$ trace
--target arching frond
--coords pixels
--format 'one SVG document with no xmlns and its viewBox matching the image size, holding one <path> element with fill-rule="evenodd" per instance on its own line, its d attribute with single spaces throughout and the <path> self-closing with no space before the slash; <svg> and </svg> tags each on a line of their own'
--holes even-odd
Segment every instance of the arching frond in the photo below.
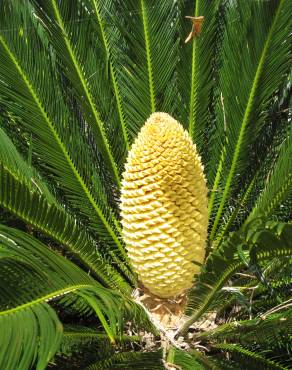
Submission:
<svg viewBox="0 0 292 370">
<path fill-rule="evenodd" d="M 31 189 L 38 192 L 46 197 L 49 203 L 55 203 L 56 201 L 47 186 L 41 178 L 37 171 L 22 158 L 15 146 L 9 137 L 5 132 L 0 125 L 0 163 L 7 168 L 11 170 L 11 172 L 20 174 L 27 179 L 27 182 L 31 184 Z"/>
<path fill-rule="evenodd" d="M 219 294 L 217 301 L 217 319 L 223 318 L 226 313 L 236 307 L 236 311 L 231 316 L 236 320 L 240 320 L 248 318 L 244 315 L 249 315 L 250 318 L 263 314 L 276 305 L 289 299 L 290 295 L 290 289 L 292 281 L 291 274 L 291 256 L 286 257 L 278 257 L 263 261 L 260 265 L 264 277 L 263 281 L 259 281 L 255 275 L 255 271 L 251 271 L 246 273 L 238 273 L 232 279 L 232 285 L 230 288 L 226 287 Z"/>
<path fill-rule="evenodd" d="M 162 361 L 162 354 L 160 350 L 156 352 L 127 352 L 117 353 L 113 355 L 108 359 L 98 362 L 88 367 L 87 370 L 99 370 L 114 369 L 119 370 L 135 368 L 136 369 L 145 369 L 145 364 L 147 364 L 147 370 L 164 370 L 165 367 Z"/>
<path fill-rule="evenodd" d="M 107 135 L 105 125 L 102 120 L 98 105 L 99 96 L 104 94 L 107 89 L 104 71 L 105 67 L 98 59 L 97 51 L 93 44 L 98 42 L 91 37 L 93 33 L 90 24 L 88 8 L 87 10 L 80 1 L 75 1 L 74 5 L 64 2 L 58 2 L 54 0 L 46 1 L 39 1 L 35 1 L 37 10 L 39 10 L 41 18 L 49 32 L 48 36 L 52 42 L 57 53 L 58 59 L 76 94 L 75 95 L 80 105 L 86 121 L 92 130 L 96 145 L 101 153 L 106 164 L 111 172 L 114 181 L 118 186 L 120 185 L 119 170 L 116 162 L 118 158 L 114 158 L 110 142 L 119 132 L 112 133 L 111 137 Z M 105 91 L 101 92 L 99 86 L 102 82 Z M 79 18 L 81 21 L 77 28 L 75 25 Z M 110 115 L 105 118 L 110 119 Z M 111 99 L 111 93 L 108 98 Z M 119 153 L 123 152 L 121 148 Z"/>
<path fill-rule="evenodd" d="M 17 368 L 22 369 L 29 369 L 34 363 L 37 370 L 45 369 L 48 363 L 54 355 L 58 348 L 62 335 L 62 326 L 54 310 L 48 304 L 44 303 L 32 307 L 28 307 L 24 310 L 20 310 L 7 314 L 0 312 L 0 323 L 1 327 L 0 340 L 1 345 L 0 364 L 3 369 L 12 370 Z"/>
<path fill-rule="evenodd" d="M 119 335 L 114 336 L 115 342 L 115 346 L 111 345 L 108 335 L 103 331 L 81 326 L 82 325 L 64 325 L 62 340 L 58 353 L 54 360 L 54 361 L 59 368 L 62 368 L 63 364 L 71 357 L 73 356 L 75 360 L 75 363 L 79 363 L 81 367 L 85 368 L 88 365 L 94 361 L 109 358 L 117 351 L 126 351 L 130 349 L 135 345 L 140 343 L 141 338 L 137 336 Z"/>
<path fill-rule="evenodd" d="M 114 342 L 114 335 L 117 334 L 122 321 L 122 299 L 114 292 L 104 288 L 77 266 L 63 257 L 55 253 L 34 238 L 14 229 L 0 226 L 0 268 L 1 279 L 0 316 L 3 326 L 10 328 L 12 342 L 5 331 L 1 337 L 1 348 L 7 348 L 1 358 L 1 367 L 9 369 L 16 369 L 19 361 L 34 362 L 35 347 L 42 363 L 48 362 L 52 355 L 52 347 L 55 352 L 60 341 L 60 326 L 56 316 L 46 304 L 51 300 L 72 293 L 82 296 L 85 300 L 94 310 L 111 341 Z M 20 351 L 16 357 L 15 348 L 19 328 L 17 324 L 18 320 L 24 322 L 22 338 L 23 342 L 30 331 L 35 345 L 24 347 L 27 353 L 24 357 Z M 47 338 L 44 332 L 40 333 L 35 327 L 36 323 L 42 329 L 43 324 L 51 334 Z M 40 336 L 49 339 L 48 343 L 44 342 L 45 349 L 37 346 Z M 38 364 L 40 369 L 44 368 L 43 364 Z M 44 360 L 43 353 L 47 354 Z M 47 310 L 47 314 L 42 313 Z M 21 348 L 25 345 L 22 343 Z"/>
<path fill-rule="evenodd" d="M 117 287 L 124 291 L 129 292 L 129 288 L 123 278 L 106 262 L 97 249 L 97 245 L 92 238 L 84 229 L 57 201 L 50 192 L 36 171 L 24 161 L 10 140 L 0 127 L 0 204 L 15 215 L 67 248 L 70 252 L 74 253 L 87 268 L 107 286 Z"/>
<path fill-rule="evenodd" d="M 249 170 L 248 159 L 248 154 L 257 138 L 266 116 L 265 112 L 272 100 L 276 85 L 280 86 L 289 72 L 289 54 L 290 56 L 288 37 L 291 18 L 289 12 L 289 0 L 280 1 L 249 3 L 235 3 L 230 8 L 223 45 L 223 54 L 227 56 L 224 61 L 220 74 L 220 87 L 224 100 L 225 119 L 221 123 L 222 140 L 227 135 L 226 145 L 221 153 L 227 152 L 223 156 L 218 152 L 217 161 L 218 165 L 214 182 L 213 191 L 210 201 L 210 213 L 214 215 L 214 220 L 210 236 L 211 241 L 216 235 L 217 229 L 228 200 L 238 183 L 237 173 L 243 174 Z M 218 102 L 218 109 L 222 109 L 220 102 Z M 219 186 L 224 191 L 218 193 Z M 253 21 L 260 18 L 262 22 Z"/>
<path fill-rule="evenodd" d="M 290 162 L 292 155 L 292 131 L 290 128 L 287 139 L 282 143 L 278 158 L 277 159 L 270 175 L 266 180 L 265 187 L 255 203 L 255 205 L 246 221 L 247 222 L 251 221 L 253 218 L 262 217 L 270 217 L 274 210 L 284 202 L 291 192 L 292 178 L 292 170 Z"/>
<path fill-rule="evenodd" d="M 130 148 L 128 127 L 127 122 L 127 118 L 125 115 L 124 102 L 124 98 L 122 94 L 121 84 L 122 82 L 119 75 L 121 67 L 123 66 L 122 61 L 122 56 L 124 52 L 123 45 L 120 45 L 121 38 L 118 29 L 110 26 L 111 18 L 116 14 L 115 4 L 112 2 L 107 0 L 103 1 L 97 0 L 91 0 L 86 3 L 91 11 L 92 15 L 92 20 L 97 29 L 100 33 L 104 51 L 103 56 L 103 60 L 106 67 L 109 65 L 109 77 L 105 73 L 105 77 L 110 79 L 112 86 L 113 94 L 116 102 L 116 106 L 119 119 L 125 149 L 126 153 Z M 121 155 L 121 160 L 125 159 L 125 157 Z M 121 149 L 119 149 L 120 153 Z"/>
<path fill-rule="evenodd" d="M 132 139 L 136 136 L 140 128 L 153 111 L 164 111 L 173 112 L 177 103 L 177 90 L 175 86 L 175 66 L 177 61 L 176 56 L 179 45 L 179 41 L 176 36 L 177 14 L 177 4 L 173 2 L 167 2 L 161 3 L 153 1 L 130 1 L 120 1 L 116 2 L 116 10 L 112 5 L 113 14 L 108 14 L 106 2 L 100 2 L 105 5 L 103 12 L 114 29 L 108 31 L 113 33 L 115 27 L 120 31 L 121 40 L 117 39 L 111 46 L 113 50 L 118 42 L 123 46 L 123 52 L 117 74 L 119 78 L 122 93 L 124 97 L 124 107 L 128 122 L 129 131 Z M 122 47 L 117 45 L 117 51 Z"/>
<path fill-rule="evenodd" d="M 279 364 L 275 361 L 266 358 L 261 354 L 254 351 L 249 350 L 239 345 L 233 344 L 227 344 L 223 343 L 221 344 L 217 344 L 213 347 L 226 351 L 230 352 L 236 356 L 236 357 L 241 359 L 241 364 L 247 366 L 262 369 L 288 369 L 288 368 Z"/>
<path fill-rule="evenodd" d="M 214 87 L 216 75 L 215 64 L 215 57 L 219 50 L 220 40 L 221 26 L 224 20 L 224 9 L 226 6 L 225 1 L 220 1 L 216 0 L 211 2 L 199 0 L 194 2 L 179 1 L 180 11 L 180 48 L 178 72 L 179 74 L 179 93 L 181 96 L 181 105 L 180 114 L 183 113 L 182 122 L 198 147 L 199 152 L 205 159 L 208 157 L 206 151 L 206 132 L 213 129 L 210 125 L 210 105 L 212 105 L 212 91 Z M 186 16 L 198 17 L 203 16 L 204 18 L 200 34 L 193 38 L 186 44 L 184 42 L 192 27 L 192 23 Z"/>
<path fill-rule="evenodd" d="M 120 237 L 120 227 L 108 202 L 101 180 L 96 174 L 97 170 L 90 159 L 92 154 L 89 147 L 85 142 L 85 135 L 82 136 L 75 117 L 71 115 L 69 109 L 65 104 L 58 81 L 55 76 L 55 68 L 53 57 L 45 52 L 43 39 L 37 34 L 32 13 L 28 6 L 23 6 L 16 10 L 11 3 L 5 1 L 1 6 L 2 23 L 5 27 L 5 20 L 10 19 L 9 26 L 14 28 L 15 32 L 0 31 L 0 48 L 2 56 L 0 60 L 1 92 L 1 102 L 7 110 L 20 117 L 23 128 L 33 134 L 33 150 L 35 155 L 45 169 L 50 171 L 51 176 L 64 191 L 66 198 L 74 209 L 79 211 L 86 219 L 93 232 L 98 234 L 99 238 L 119 251 L 123 259 L 127 259 Z M 22 25 L 21 19 L 25 20 L 27 27 L 20 32 Z M 27 36 L 30 40 L 29 44 L 24 41 Z"/>
<path fill-rule="evenodd" d="M 208 358 L 198 351 L 194 350 L 187 352 L 182 351 L 175 348 L 171 348 L 167 357 L 167 363 L 170 366 L 174 365 L 184 369 L 194 370 L 215 369 L 214 365 Z"/>
<path fill-rule="evenodd" d="M 200 333 L 199 333 L 193 337 L 197 340 L 205 338 L 216 341 L 221 340 L 225 340 L 229 342 L 237 342 L 246 345 L 255 343 L 258 344 L 268 344 L 269 348 L 276 346 L 280 347 L 283 343 L 283 338 L 288 339 L 288 335 L 291 333 L 292 327 L 292 311 L 287 310 L 282 312 L 272 314 L 265 317 L 264 316 L 249 320 L 236 321 L 218 326 L 216 329 Z"/>
<path fill-rule="evenodd" d="M 71 348 L 73 346 L 77 346 L 89 342 L 94 342 L 107 341 L 109 340 L 108 336 L 105 332 L 99 331 L 91 328 L 79 326 L 66 325 L 64 328 L 62 340 L 62 348 L 67 346 Z M 137 336 L 120 335 L 115 337 L 115 341 L 120 344 L 124 343 L 139 342 L 141 339 L 141 337 Z"/>
<path fill-rule="evenodd" d="M 235 233 L 228 239 L 216 250 L 210 253 L 194 287 L 190 292 L 189 301 L 189 313 L 195 311 L 182 327 L 179 331 L 179 335 L 185 333 L 189 326 L 207 312 L 215 298 L 217 293 L 233 274 L 246 266 L 249 266 L 249 253 L 252 263 L 257 260 L 264 260 L 276 256 L 292 256 L 292 239 L 290 235 L 292 231 L 291 224 L 276 223 L 268 223 L 263 227 L 258 223 L 257 225 L 253 224 L 243 234 L 239 232 Z"/>
</svg>

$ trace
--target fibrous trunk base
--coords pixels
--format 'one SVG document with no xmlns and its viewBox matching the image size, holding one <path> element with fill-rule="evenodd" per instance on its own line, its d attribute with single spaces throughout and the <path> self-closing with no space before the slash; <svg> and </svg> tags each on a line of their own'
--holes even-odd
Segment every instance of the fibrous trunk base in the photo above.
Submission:
<svg viewBox="0 0 292 370">
<path fill-rule="evenodd" d="M 183 313 L 186 303 L 186 298 L 187 298 L 185 293 L 179 295 L 173 298 L 161 298 L 151 293 L 147 288 L 140 284 L 140 287 L 136 290 L 135 295 L 135 300 L 146 308 L 152 319 L 153 323 L 158 323 L 166 330 L 171 329 L 175 329 L 179 327 L 183 320 Z"/>
</svg>

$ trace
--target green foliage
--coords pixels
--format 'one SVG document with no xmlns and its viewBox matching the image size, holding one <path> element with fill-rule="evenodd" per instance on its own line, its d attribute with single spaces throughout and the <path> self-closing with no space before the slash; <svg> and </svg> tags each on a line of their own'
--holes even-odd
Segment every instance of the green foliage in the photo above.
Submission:
<svg viewBox="0 0 292 370">
<path fill-rule="evenodd" d="M 189 312 L 196 311 L 180 330 L 180 333 L 184 333 L 192 323 L 199 319 L 208 310 L 214 308 L 214 301 L 218 292 L 233 274 L 246 266 L 252 269 L 256 269 L 258 261 L 268 259 L 277 256 L 291 256 L 292 252 L 292 226 L 287 224 L 269 223 L 261 226 L 257 221 L 254 225 L 250 225 L 247 232 L 237 232 L 220 245 L 221 247 L 210 253 L 195 284 L 189 295 Z M 218 303 L 216 302 L 215 308 Z"/>
<path fill-rule="evenodd" d="M 291 49 L 288 42 L 286 42 L 290 20 L 289 1 L 270 1 L 268 2 L 253 2 L 235 3 L 230 8 L 228 21 L 234 20 L 230 26 L 226 28 L 226 33 L 223 44 L 223 55 L 229 56 L 224 58 L 220 76 L 219 86 L 224 100 L 223 106 L 217 107 L 224 112 L 218 115 L 221 124 L 218 128 L 221 132 L 222 140 L 226 142 L 217 160 L 218 165 L 210 200 L 210 213 L 212 216 L 214 204 L 216 204 L 216 211 L 209 239 L 213 240 L 228 199 L 232 194 L 232 190 L 237 191 L 237 178 L 236 173 L 240 172 L 241 176 L 250 171 L 248 155 L 265 121 L 266 116 L 265 112 L 272 101 L 276 85 L 279 86 L 287 74 Z M 250 24 L 250 19 L 259 19 L 263 19 L 261 23 L 254 22 Z M 219 186 L 223 191 L 222 195 L 216 197 Z"/>
<path fill-rule="evenodd" d="M 292 248 L 291 203 L 291 36 L 292 16 L 290 0 L 249 1 L 227 0 L 160 1 L 106 0 L 26 0 L 20 1 L 2 0 L 0 6 L 0 204 L 1 208 L 0 245 L 0 369 L 80 368 L 86 366 L 90 369 L 161 369 L 174 365 L 184 370 L 203 369 L 289 368 L 291 364 L 291 262 Z M 157 336 L 149 348 L 144 342 L 143 333 L 159 334 L 142 307 L 136 304 L 130 293 L 139 285 L 125 252 L 119 216 L 119 189 L 126 156 L 139 130 L 153 111 L 165 111 L 181 121 L 192 137 L 202 158 L 209 188 L 209 208 L 210 222 L 206 260 L 188 296 L 185 322 L 163 351 Z M 192 24 L 184 16 L 204 16 L 201 35 L 184 44 Z M 215 315 L 212 330 L 199 328 L 211 315 Z M 186 350 L 174 341 L 184 335 Z"/>
<path fill-rule="evenodd" d="M 111 344 L 107 334 L 102 331 L 78 325 L 65 325 L 61 345 L 57 354 L 55 361 L 57 367 L 69 369 L 74 368 L 74 363 L 76 363 L 77 369 L 80 363 L 83 368 L 98 361 L 103 361 L 110 358 L 117 351 L 126 351 L 132 348 L 132 346 L 140 342 L 141 338 L 137 336 L 117 335 L 115 337 L 115 344 L 114 348 Z M 75 360 L 72 362 L 72 357 Z"/>
<path fill-rule="evenodd" d="M 127 291 L 127 285 L 122 277 L 104 261 L 102 257 L 97 250 L 97 246 L 93 239 L 84 230 L 76 221 L 57 201 L 50 192 L 36 171 L 23 160 L 10 140 L 0 127 L 0 138 L 1 182 L 1 191 L 0 196 L 1 204 L 7 209 L 12 212 L 27 223 L 49 236 L 72 252 L 105 284 L 109 286 L 114 286 Z"/>
<path fill-rule="evenodd" d="M 33 237 L 16 230 L 1 226 L 0 233 L 1 292 L 0 310 L 1 326 L 7 327 L 11 333 L 11 337 L 6 335 L 6 330 L 2 331 L 1 342 L 5 348 L 9 345 L 11 339 L 13 343 L 21 332 L 19 352 L 17 356 L 11 350 L 11 359 L 6 351 L 2 352 L 1 366 L 7 369 L 21 368 L 21 362 L 25 360 L 26 368 L 38 355 L 37 368 L 41 369 L 52 356 L 58 347 L 62 327 L 54 311 L 48 306 L 47 302 L 71 293 L 81 296 L 95 311 L 111 340 L 114 343 L 114 335 L 121 323 L 122 315 L 122 310 L 114 304 L 114 300 L 123 302 L 114 291 L 107 290 L 70 261 L 52 251 Z M 25 346 L 27 336 L 31 331 L 32 337 L 32 343 L 40 341 L 39 348 L 32 350 L 35 346 Z M 24 346 L 24 360 L 21 351 Z M 110 327 L 106 320 L 105 316 L 109 321 Z M 44 334 L 47 330 L 48 336 Z"/>
<path fill-rule="evenodd" d="M 244 345 L 255 344 L 268 344 L 279 348 L 285 345 L 285 339 L 287 340 L 291 330 L 292 321 L 291 318 L 291 310 L 288 309 L 281 313 L 272 313 L 255 318 L 256 319 L 238 321 L 218 326 L 218 328 L 202 333 L 195 335 L 196 339 L 201 339 L 206 338 L 216 340 L 236 341 Z"/>
<path fill-rule="evenodd" d="M 167 359 L 169 363 L 172 363 L 183 368 L 183 369 L 196 370 L 202 370 L 205 368 L 211 368 L 212 366 L 206 357 L 198 351 L 193 351 L 192 353 L 188 353 L 174 348 L 169 351 L 169 353 L 173 355 L 170 357 L 169 354 Z"/>
<path fill-rule="evenodd" d="M 267 359 L 262 355 L 253 351 L 247 349 L 239 345 L 233 344 L 227 344 L 223 343 L 225 344 L 220 344 L 214 345 L 215 348 L 219 348 L 220 349 L 229 351 L 232 353 L 236 353 L 236 354 L 241 361 L 241 365 L 246 364 L 246 366 L 257 366 L 257 368 L 262 369 L 285 369 L 285 367 L 283 367 L 276 362 L 271 360 Z"/>
<path fill-rule="evenodd" d="M 104 360 L 99 362 L 92 365 L 87 368 L 89 370 L 94 370 L 113 369 L 117 370 L 130 369 L 139 369 L 160 370 L 164 370 L 165 368 L 161 359 L 162 355 L 161 350 L 156 352 L 126 352 L 114 354 L 110 359 Z"/>
</svg>

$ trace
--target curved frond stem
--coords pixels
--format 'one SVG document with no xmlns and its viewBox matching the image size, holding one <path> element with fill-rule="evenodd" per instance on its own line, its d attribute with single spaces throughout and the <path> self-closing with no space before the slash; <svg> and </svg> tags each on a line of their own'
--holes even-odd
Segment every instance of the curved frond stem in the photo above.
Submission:
<svg viewBox="0 0 292 370">
<path fill-rule="evenodd" d="M 94 299 L 87 295 L 85 297 L 82 293 L 82 292 L 77 293 L 82 297 L 84 297 L 90 304 L 96 313 L 109 338 L 110 341 L 114 346 L 115 342 L 114 334 L 110 327 L 102 312 L 102 311 Z"/>
<path fill-rule="evenodd" d="M 221 200 L 213 225 L 210 235 L 211 242 L 214 239 L 221 217 L 224 207 L 229 195 L 231 186 L 234 176 L 236 169 L 239 156 L 241 151 L 241 147 L 244 139 L 245 133 L 246 128 L 250 120 L 252 112 L 254 108 L 256 95 L 263 69 L 266 58 L 275 29 L 277 22 L 279 17 L 285 0 L 281 0 L 279 4 L 271 26 L 265 42 L 254 77 L 244 114 L 238 137 L 232 159 L 231 164 L 230 170 L 228 175 Z"/>
<path fill-rule="evenodd" d="M 238 213 L 241 210 L 250 194 L 255 184 L 256 178 L 257 180 L 256 174 L 252 179 L 246 190 L 242 196 L 238 201 L 238 203 L 236 207 L 232 212 L 225 223 L 220 231 L 220 236 L 219 234 L 217 239 L 216 237 L 216 245 L 219 246 L 223 239 L 226 234 L 230 228 Z"/>
<path fill-rule="evenodd" d="M 77 225 L 76 221 L 59 206 L 58 203 L 49 203 L 44 195 L 32 190 L 18 174 L 13 172 L 2 164 L 0 174 L 0 205 L 24 221 L 62 245 L 80 259 L 81 262 L 99 279 L 108 287 L 117 287 L 122 291 L 129 293 L 130 288 L 125 281 L 121 281 L 121 277 L 117 273 L 109 264 L 104 261 L 97 250 L 94 242 L 91 238 L 85 231 L 81 229 L 82 225 Z M 13 198 L 9 193 L 13 192 Z M 24 203 L 26 207 L 20 205 Z"/>
<path fill-rule="evenodd" d="M 44 302 L 48 302 L 55 298 L 60 297 L 73 292 L 84 289 L 88 288 L 92 288 L 92 285 L 81 284 L 79 285 L 73 285 L 66 287 L 67 288 L 57 290 L 49 294 L 45 295 L 42 296 L 29 302 L 23 304 L 6 310 L 0 311 L 0 316 L 9 315 L 16 312 L 20 311 L 39 304 Z"/>
<path fill-rule="evenodd" d="M 107 139 L 102 121 L 93 101 L 93 98 L 90 92 L 90 90 L 87 84 L 86 79 L 82 72 L 82 69 L 78 62 L 77 58 L 75 55 L 74 50 L 71 44 L 62 19 L 56 2 L 55 0 L 51 0 L 56 19 L 64 37 L 64 41 L 75 68 L 76 72 L 78 76 L 86 98 L 91 111 L 95 121 L 96 125 L 92 128 L 94 133 L 100 137 L 101 137 L 103 145 L 103 152 L 105 156 L 106 156 L 111 167 L 111 171 L 114 177 L 116 183 L 120 188 L 120 178 L 116 163 L 115 162 Z"/>
<path fill-rule="evenodd" d="M 129 141 L 123 109 L 123 104 L 119 86 L 117 81 L 115 68 L 113 63 L 111 59 L 111 53 L 109 44 L 108 39 L 106 35 L 106 30 L 100 12 L 99 6 L 96 0 L 92 0 L 96 17 L 99 25 L 104 46 L 106 53 L 106 55 L 109 60 L 110 68 L 110 72 L 115 98 L 117 103 L 117 107 L 122 130 L 125 144 L 127 151 L 129 150 Z"/>
<path fill-rule="evenodd" d="M 264 357 L 258 353 L 247 349 L 241 346 L 242 345 L 234 344 L 221 343 L 219 344 L 214 344 L 213 347 L 216 348 L 228 351 L 237 353 L 242 356 L 247 357 L 254 365 L 257 363 L 263 364 L 268 367 L 266 368 L 273 369 L 285 369 L 285 368 L 275 362 Z"/>
<path fill-rule="evenodd" d="M 178 331 L 177 333 L 177 337 L 182 336 L 184 336 L 187 332 L 190 326 L 200 318 L 206 311 L 213 299 L 215 295 L 222 286 L 226 280 L 227 281 L 236 271 L 238 271 L 244 267 L 244 263 L 241 261 L 239 261 L 230 266 L 228 270 L 226 270 L 210 291 L 208 295 L 205 297 L 204 302 L 196 312 L 187 320 L 186 321 Z"/>
<path fill-rule="evenodd" d="M 176 335 L 176 338 L 187 333 L 190 326 L 207 312 L 213 301 L 217 293 L 228 279 L 236 272 L 243 268 L 249 263 L 248 258 L 254 263 L 275 257 L 291 256 L 292 250 L 291 233 L 292 229 L 290 224 L 271 222 L 267 222 L 263 229 L 261 226 L 255 228 L 251 225 L 249 230 L 245 231 L 244 240 L 240 232 L 235 233 L 227 240 L 225 245 L 222 244 L 219 249 L 211 253 L 206 260 L 206 266 L 197 283 L 196 298 L 196 310 L 179 329 Z M 214 271 L 209 271 L 211 265 Z M 219 271 L 214 270 L 215 265 Z M 226 260 L 225 254 L 228 256 Z"/>
<path fill-rule="evenodd" d="M 66 296 L 67 294 L 72 293 L 83 298 L 83 302 L 81 306 L 76 305 L 76 309 L 82 311 L 85 306 L 90 306 L 96 313 L 98 317 L 111 339 L 113 335 L 117 333 L 123 322 L 123 315 L 127 306 L 123 304 L 127 299 L 115 291 L 105 288 L 91 277 L 84 271 L 72 262 L 48 248 L 42 243 L 35 238 L 20 231 L 0 225 L 0 240 L 1 284 L 3 288 L 5 283 L 11 287 L 15 286 L 21 294 L 16 295 L 12 300 L 8 290 L 3 289 L 3 295 L 0 303 L 0 317 L 4 315 L 10 315 L 26 309 L 31 309 L 38 304 L 42 305 L 53 299 Z M 11 266 L 15 267 L 15 273 L 6 279 L 5 275 L 7 270 Z M 72 300 L 62 299 L 60 304 L 66 307 L 72 303 Z M 22 283 L 16 283 L 17 279 Z M 37 278 L 38 284 L 34 284 Z M 21 288 L 25 286 L 25 290 Z"/>
<path fill-rule="evenodd" d="M 70 339 L 71 338 L 76 338 L 82 340 L 82 338 L 88 339 L 107 340 L 109 336 L 105 333 L 100 332 L 86 327 L 78 327 L 80 326 L 72 327 L 66 327 L 65 325 L 63 335 L 64 340 L 66 338 Z M 121 335 L 119 336 L 115 335 L 114 337 L 116 342 L 139 342 L 142 338 L 138 336 Z"/>
<path fill-rule="evenodd" d="M 39 370 L 47 368 L 48 363 L 57 351 L 61 343 L 63 328 L 55 311 L 47 304 L 44 303 L 12 313 L 0 316 L 1 328 L 0 338 L 1 344 L 0 363 L 1 369 L 9 370 L 20 369 L 27 369 L 34 368 Z"/>
<path fill-rule="evenodd" d="M 209 219 L 212 214 L 213 209 L 216 195 L 216 193 L 218 190 L 222 170 L 225 157 L 226 153 L 226 149 L 225 151 L 223 147 L 223 149 L 221 153 L 220 159 L 216 173 L 216 175 L 213 186 L 211 191 L 211 195 L 209 199 L 208 206 L 208 211 Z"/>
<path fill-rule="evenodd" d="M 279 311 L 288 309 L 288 308 L 292 307 L 292 299 L 289 299 L 287 300 L 267 311 L 261 315 L 261 318 L 265 319 L 266 317 L 275 313 Z"/>
<path fill-rule="evenodd" d="M 151 50 L 149 31 L 147 11 L 145 5 L 145 0 L 141 0 L 141 7 L 143 26 L 145 42 L 147 61 L 148 76 L 149 86 L 151 105 L 151 111 L 152 113 L 156 111 L 156 101 L 154 84 L 153 71 L 152 65 Z"/>
<path fill-rule="evenodd" d="M 103 213 L 101 209 L 94 199 L 84 180 L 78 171 L 72 160 L 55 127 L 54 124 L 44 109 L 40 99 L 39 98 L 30 81 L 21 67 L 20 64 L 15 56 L 11 51 L 5 41 L 1 34 L 0 37 L 0 43 L 12 62 L 20 77 L 24 83 L 32 98 L 35 104 L 39 111 L 40 115 L 43 119 L 50 131 L 56 142 L 58 147 L 71 171 L 72 175 L 76 180 L 79 184 L 83 192 L 91 205 L 96 212 L 99 218 L 112 239 L 119 249 L 119 250 L 124 257 L 127 258 L 126 252 L 114 230 L 113 230 Z"/>
<path fill-rule="evenodd" d="M 192 60 L 191 67 L 192 65 L 191 76 L 191 86 L 190 99 L 189 120 L 189 130 L 188 130 L 191 137 L 193 137 L 194 126 L 196 121 L 195 112 L 195 106 L 197 102 L 197 86 L 196 82 L 197 58 L 197 38 L 193 38 L 192 53 Z M 196 0 L 195 11 L 195 17 L 199 16 L 198 15 L 199 7 L 200 0 Z"/>
<path fill-rule="evenodd" d="M 252 342 L 255 340 L 259 341 L 259 336 L 263 336 L 266 337 L 269 332 L 271 336 L 275 336 L 275 332 L 281 332 L 283 329 L 287 332 L 289 332 L 291 326 L 290 321 L 291 314 L 291 310 L 283 313 L 277 313 L 271 312 L 271 317 L 258 317 L 251 320 L 241 320 L 223 324 L 211 330 L 194 334 L 193 339 L 198 340 L 205 338 L 212 339 L 227 339 L 231 340 L 243 338 L 243 339 L 250 338 Z M 264 341 L 265 338 L 261 339 Z"/>
<path fill-rule="evenodd" d="M 265 182 L 265 187 L 263 192 L 258 197 L 253 208 L 244 223 L 244 225 L 248 224 L 253 219 L 260 216 L 269 217 L 273 212 L 289 194 L 291 190 L 292 180 L 292 174 L 290 162 L 292 153 L 292 128 L 291 128 L 287 138 L 282 144 L 279 155 L 272 170 L 272 173 L 269 174 Z"/>
</svg>

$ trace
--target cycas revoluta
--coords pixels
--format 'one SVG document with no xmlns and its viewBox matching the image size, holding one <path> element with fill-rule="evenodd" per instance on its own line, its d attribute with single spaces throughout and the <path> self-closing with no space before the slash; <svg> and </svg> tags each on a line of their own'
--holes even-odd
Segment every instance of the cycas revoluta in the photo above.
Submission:
<svg viewBox="0 0 292 370">
<path fill-rule="evenodd" d="M 291 283 L 291 155 L 291 0 L 250 1 L 228 0 L 165 1 L 103 0 L 1 0 L 0 5 L 0 200 L 1 209 L 0 222 L 0 368 L 7 370 L 37 368 L 134 368 L 161 369 L 175 366 L 189 370 L 195 368 L 286 368 L 290 366 L 291 307 L 289 287 Z M 204 18 L 201 30 L 185 45 L 192 26 L 187 16 Z M 146 151 L 153 151 L 151 166 L 145 165 Z M 163 318 L 167 315 L 181 319 L 171 321 L 172 327 Z M 208 188 L 208 234 L 206 200 Z"/>
</svg>

